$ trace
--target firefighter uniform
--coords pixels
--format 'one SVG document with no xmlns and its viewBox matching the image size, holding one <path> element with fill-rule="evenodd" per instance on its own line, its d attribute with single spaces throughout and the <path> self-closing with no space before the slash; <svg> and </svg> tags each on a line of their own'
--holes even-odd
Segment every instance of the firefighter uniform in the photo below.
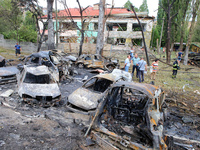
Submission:
<svg viewBox="0 0 200 150">
<path fill-rule="evenodd" d="M 172 78 L 176 78 L 177 72 L 177 71 L 179 68 L 179 64 L 177 60 L 173 63 L 173 71 Z"/>
</svg>

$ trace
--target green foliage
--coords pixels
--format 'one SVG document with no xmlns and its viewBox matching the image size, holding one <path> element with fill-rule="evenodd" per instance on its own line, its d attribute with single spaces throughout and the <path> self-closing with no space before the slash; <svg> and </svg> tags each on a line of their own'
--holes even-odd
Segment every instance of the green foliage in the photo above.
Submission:
<svg viewBox="0 0 200 150">
<path fill-rule="evenodd" d="M 28 25 L 24 26 L 24 25 L 20 28 L 19 33 L 20 41 L 27 41 L 35 43 L 37 42 L 37 32 L 33 29 L 31 25 Z"/>
<path fill-rule="evenodd" d="M 0 16 L 0 20 L 1 24 L 0 25 L 0 34 L 3 34 L 5 39 L 15 39 L 19 41 L 37 42 L 37 41 L 36 20 L 32 17 L 32 13 L 28 11 L 27 12 L 25 18 L 23 18 L 23 11 L 19 6 L 19 1 L 11 0 L 1 0 L 0 3 L 1 4 L 0 11 L 1 15 Z"/>
<path fill-rule="evenodd" d="M 147 2 L 147 0 L 143 0 L 143 2 L 141 6 L 139 7 L 139 11 L 142 12 L 148 12 L 149 13 Z"/>
<path fill-rule="evenodd" d="M 195 42 L 200 42 L 200 14 L 198 14 L 198 17 L 196 25 L 194 29 L 193 36 L 192 37 L 192 41 Z M 200 12 L 200 11 L 199 10 L 199 12 Z"/>
<path fill-rule="evenodd" d="M 128 10 L 132 10 L 131 6 L 133 5 L 134 6 L 130 1 L 131 0 L 129 0 L 124 4 L 124 8 L 127 8 Z M 137 12 L 140 10 L 136 7 L 134 7 L 134 10 Z"/>
</svg>

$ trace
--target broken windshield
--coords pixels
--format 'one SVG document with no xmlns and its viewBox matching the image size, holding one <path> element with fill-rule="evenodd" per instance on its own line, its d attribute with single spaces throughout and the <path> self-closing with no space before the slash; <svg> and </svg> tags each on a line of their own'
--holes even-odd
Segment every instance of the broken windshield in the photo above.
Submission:
<svg viewBox="0 0 200 150">
<path fill-rule="evenodd" d="M 107 88 L 114 82 L 109 80 L 108 80 L 104 78 L 93 78 L 90 80 L 84 85 L 85 87 L 86 88 L 94 91 L 103 93 L 106 89 L 107 91 Z"/>
<path fill-rule="evenodd" d="M 50 75 L 48 74 L 39 75 L 35 75 L 30 73 L 27 73 L 25 79 L 24 78 L 24 83 L 28 83 L 41 84 L 49 84 L 51 80 L 50 79 Z"/>
</svg>

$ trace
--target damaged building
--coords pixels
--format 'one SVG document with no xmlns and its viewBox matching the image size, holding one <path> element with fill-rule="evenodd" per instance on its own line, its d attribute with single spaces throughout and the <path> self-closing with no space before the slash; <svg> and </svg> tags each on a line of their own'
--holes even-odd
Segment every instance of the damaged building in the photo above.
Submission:
<svg viewBox="0 0 200 150">
<path fill-rule="evenodd" d="M 128 10 L 124 8 L 105 8 L 105 15 L 109 15 L 105 22 L 104 39 L 105 43 L 115 45 L 122 45 L 129 46 L 136 45 L 143 46 L 141 29 L 135 16 L 133 12 Z M 61 32 L 58 33 L 58 43 L 79 43 L 81 38 L 80 31 L 75 27 L 77 26 L 81 27 L 81 16 L 78 8 L 69 8 L 72 17 L 76 25 L 74 25 L 69 18 L 68 14 L 67 14 L 66 10 L 62 10 L 58 12 L 58 27 Z M 83 16 L 86 20 L 84 28 L 85 32 L 84 31 L 85 36 L 84 43 L 96 43 L 96 40 L 98 32 L 98 26 L 99 8 L 98 4 L 94 4 L 93 7 L 89 7 L 83 12 Z M 152 31 L 154 17 L 148 16 L 148 12 L 137 12 L 138 17 L 142 25 L 145 37 L 145 41 L 148 47 L 150 46 L 151 35 Z M 53 17 L 54 26 L 54 30 L 56 30 L 56 21 Z M 47 15 L 42 17 L 45 21 L 47 19 Z M 41 28 L 43 23 L 40 23 Z M 48 33 L 45 34 L 48 35 Z"/>
</svg>

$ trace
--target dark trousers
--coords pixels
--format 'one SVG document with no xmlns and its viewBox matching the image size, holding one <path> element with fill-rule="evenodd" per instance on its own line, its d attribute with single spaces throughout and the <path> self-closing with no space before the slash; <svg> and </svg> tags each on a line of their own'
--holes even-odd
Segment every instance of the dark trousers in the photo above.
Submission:
<svg viewBox="0 0 200 150">
<path fill-rule="evenodd" d="M 144 70 L 139 70 L 138 73 L 139 78 L 139 82 L 143 82 L 144 80 Z"/>
<path fill-rule="evenodd" d="M 133 65 L 132 73 L 132 77 L 133 77 L 135 69 L 136 69 L 136 76 L 138 79 L 138 70 L 139 72 L 138 67 L 137 65 Z"/>
<path fill-rule="evenodd" d="M 177 72 L 177 70 L 173 70 L 172 78 L 176 78 Z"/>
</svg>

